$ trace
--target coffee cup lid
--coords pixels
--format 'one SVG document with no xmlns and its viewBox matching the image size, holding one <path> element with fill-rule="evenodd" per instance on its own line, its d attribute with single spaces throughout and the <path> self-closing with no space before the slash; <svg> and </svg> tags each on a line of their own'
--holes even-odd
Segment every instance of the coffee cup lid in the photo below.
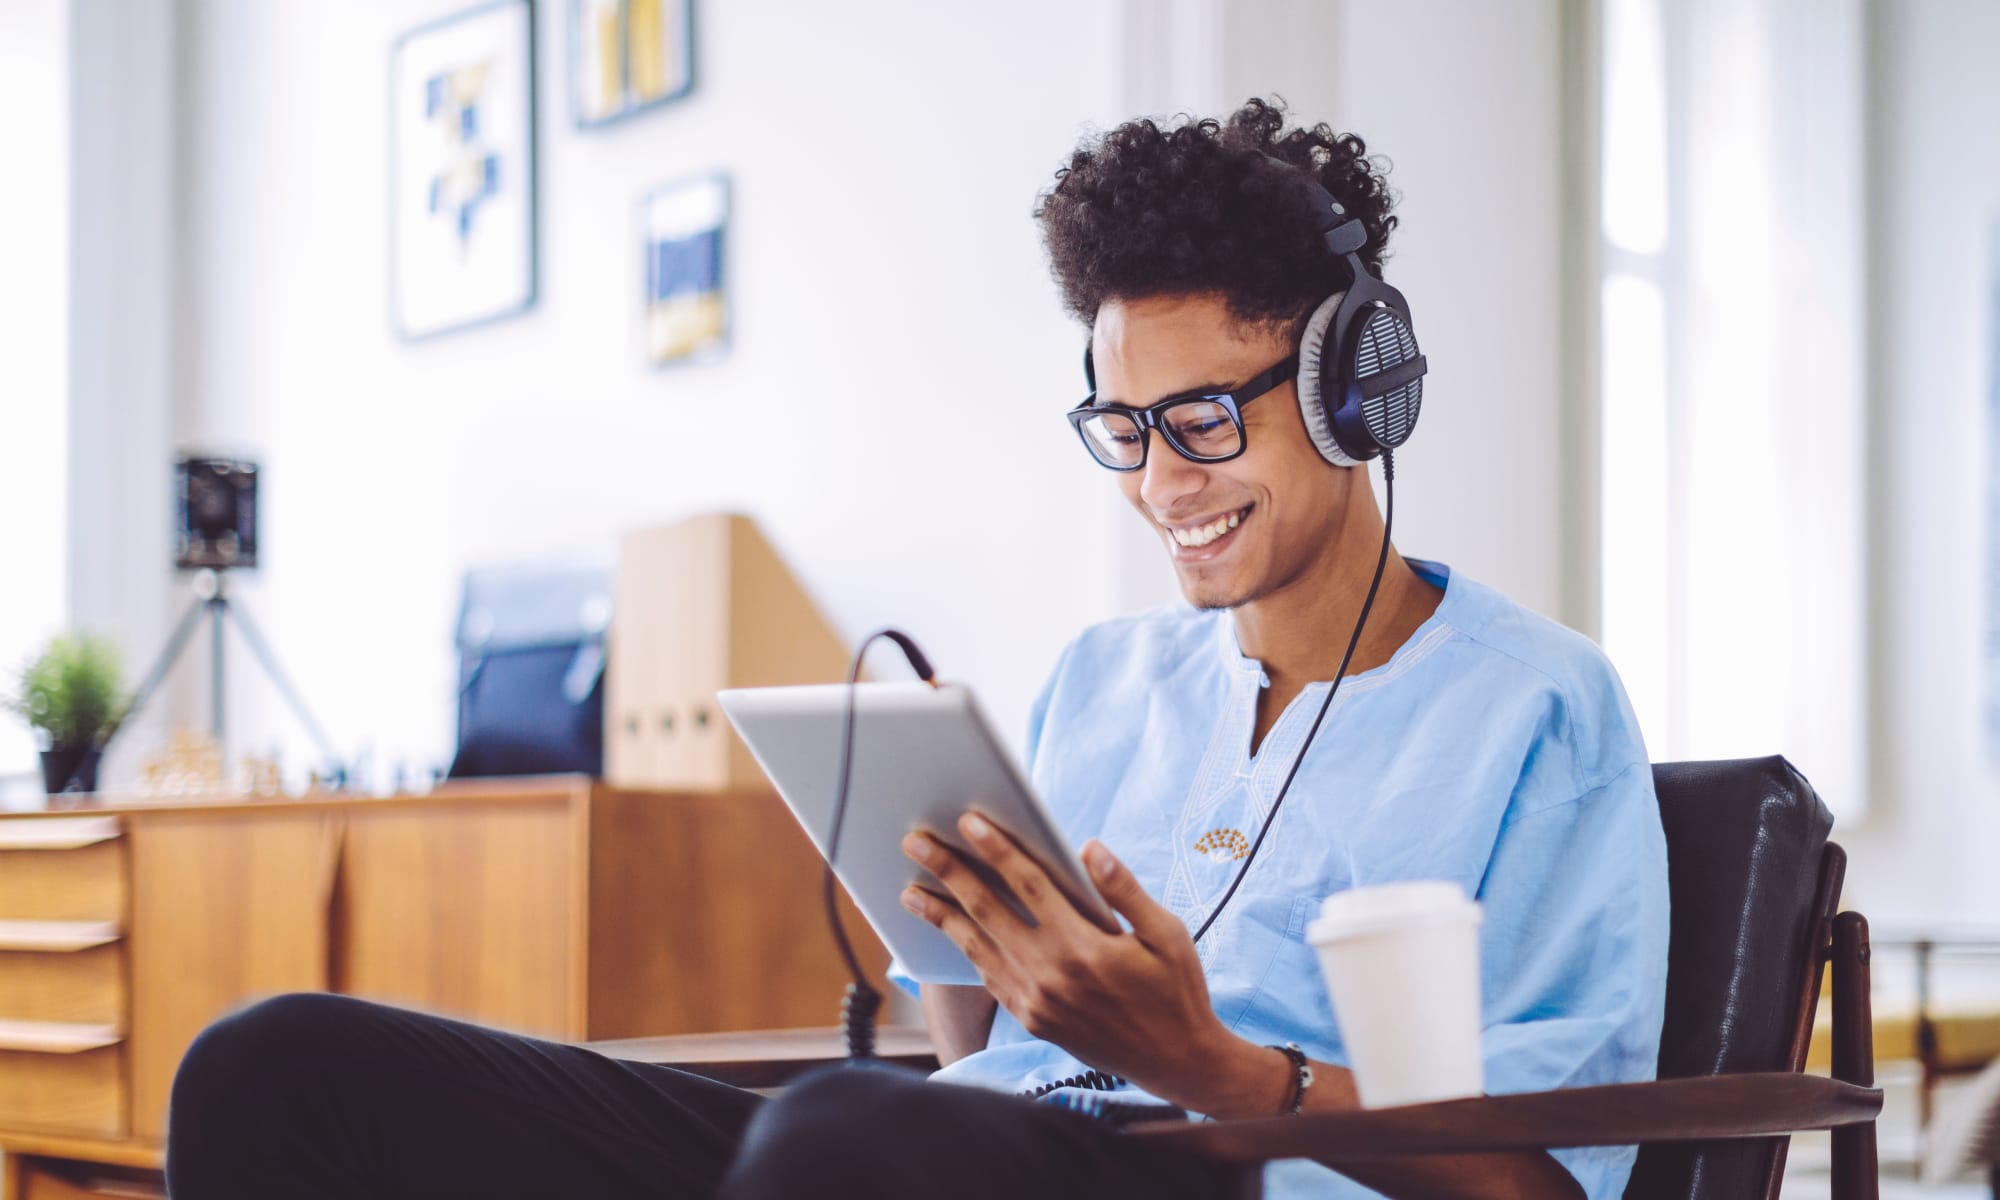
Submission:
<svg viewBox="0 0 2000 1200">
<path fill-rule="evenodd" d="M 1476 924 L 1482 917 L 1481 905 L 1468 898 L 1458 883 L 1439 880 L 1422 880 L 1353 887 L 1327 897 L 1322 904 L 1319 917 L 1306 931 L 1311 942 L 1443 919 L 1468 919 Z"/>
</svg>

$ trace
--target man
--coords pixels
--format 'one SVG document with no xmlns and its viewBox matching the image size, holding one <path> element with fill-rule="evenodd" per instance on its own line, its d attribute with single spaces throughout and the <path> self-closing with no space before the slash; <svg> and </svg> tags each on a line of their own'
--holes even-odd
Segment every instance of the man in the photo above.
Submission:
<svg viewBox="0 0 2000 1200">
<path fill-rule="evenodd" d="M 470 1195 L 1223 1197 L 1238 1194 L 1240 1174 L 1147 1148 L 1089 1116 L 1007 1093 L 1049 1089 L 1057 1101 L 1108 1083 L 1123 1103 L 1166 1102 L 1215 1120 L 1353 1108 L 1357 1097 L 1303 924 L 1329 893 L 1406 878 L 1454 880 L 1482 902 L 1483 1050 L 1487 1089 L 1497 1092 L 1649 1079 L 1659 1039 L 1666 956 L 1665 856 L 1647 757 L 1614 672 L 1590 643 L 1441 566 L 1391 556 L 1333 706 L 1307 744 L 1387 543 L 1364 469 L 1331 465 L 1310 438 L 1290 371 L 1308 315 L 1352 282 L 1318 245 L 1317 219 L 1290 176 L 1306 171 L 1368 231 L 1361 258 L 1377 272 L 1392 219 L 1386 185 L 1357 140 L 1320 127 L 1285 131 L 1282 113 L 1254 100 L 1224 122 L 1128 123 L 1073 156 L 1038 210 L 1065 302 L 1090 327 L 1096 410 L 1132 414 L 1196 395 L 1229 394 L 1227 412 L 1169 436 L 1141 425 L 1092 448 L 1169 554 L 1191 607 L 1093 627 L 1067 649 L 1034 709 L 1028 743 L 1033 779 L 1130 932 L 1107 935 L 1076 914 L 1003 832 L 967 819 L 960 830 L 1035 912 L 1030 926 L 927 837 L 904 845 L 943 885 L 903 899 L 966 950 L 985 986 L 921 988 L 945 1084 L 886 1070 L 832 1070 L 771 1101 L 683 1074 L 335 997 L 281 997 L 218 1023 L 193 1046 L 175 1085 L 168 1154 L 169 1186 L 179 1200 L 226 1196 Z M 1618 1196 L 1634 1157 L 1630 1148 L 1381 1161 L 1343 1177 L 1307 1161 L 1267 1168 L 1266 1195 Z M 1194 939 L 1241 870 L 1239 889 Z"/>
</svg>

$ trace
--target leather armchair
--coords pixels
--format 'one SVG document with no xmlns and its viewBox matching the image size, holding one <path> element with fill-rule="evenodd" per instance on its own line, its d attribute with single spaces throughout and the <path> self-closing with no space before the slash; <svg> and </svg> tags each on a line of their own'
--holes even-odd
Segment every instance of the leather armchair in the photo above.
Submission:
<svg viewBox="0 0 2000 1200">
<path fill-rule="evenodd" d="M 1876 1200 L 1877 1174 L 1874 1122 L 1882 1102 L 1873 1082 L 1866 920 L 1856 913 L 1835 914 L 1847 857 L 1828 839 L 1832 817 L 1804 778 L 1782 757 L 1751 760 L 1658 764 L 1654 772 L 1669 855 L 1671 925 L 1666 1009 L 1657 1082 L 1473 1099 L 1335 1115 L 1134 1130 L 1131 1136 L 1171 1140 L 1235 1162 L 1307 1156 L 1332 1166 L 1370 1156 L 1639 1143 L 1642 1147 L 1625 1195 L 1630 1200 L 1777 1200 L 1790 1131 L 1834 1129 L 1834 1200 Z M 1825 966 L 1832 964 L 1834 1078 L 1801 1075 Z"/>
</svg>

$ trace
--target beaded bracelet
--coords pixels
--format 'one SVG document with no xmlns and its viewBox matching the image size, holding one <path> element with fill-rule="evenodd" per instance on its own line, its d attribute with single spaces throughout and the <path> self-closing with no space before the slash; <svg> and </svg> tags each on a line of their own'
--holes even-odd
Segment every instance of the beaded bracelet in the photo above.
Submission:
<svg viewBox="0 0 2000 1200">
<path fill-rule="evenodd" d="M 1306 1091 L 1313 1083 L 1313 1071 L 1305 1053 L 1296 1043 L 1288 1042 L 1282 1045 L 1269 1046 L 1285 1055 L 1294 1068 L 1294 1078 L 1285 1103 L 1279 1115 L 1286 1116 L 1297 1115 L 1302 1109 Z"/>
</svg>

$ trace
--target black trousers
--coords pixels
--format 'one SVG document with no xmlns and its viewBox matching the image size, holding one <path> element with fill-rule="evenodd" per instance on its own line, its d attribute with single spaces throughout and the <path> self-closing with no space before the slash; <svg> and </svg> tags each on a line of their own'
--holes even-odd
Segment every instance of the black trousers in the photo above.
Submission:
<svg viewBox="0 0 2000 1200">
<path fill-rule="evenodd" d="M 589 1051 L 333 995 L 297 994 L 267 1000 L 214 1023 L 195 1041 L 182 1063 L 172 1091 L 165 1173 L 173 1200 L 481 1197 L 709 1198 L 857 1196 L 938 1200 L 1136 1196 L 1214 1200 L 1255 1193 L 1253 1175 L 1137 1146 L 1086 1117 L 979 1089 L 935 1083 L 895 1068 L 828 1068 L 769 1098 L 671 1068 L 615 1061 Z"/>
</svg>

